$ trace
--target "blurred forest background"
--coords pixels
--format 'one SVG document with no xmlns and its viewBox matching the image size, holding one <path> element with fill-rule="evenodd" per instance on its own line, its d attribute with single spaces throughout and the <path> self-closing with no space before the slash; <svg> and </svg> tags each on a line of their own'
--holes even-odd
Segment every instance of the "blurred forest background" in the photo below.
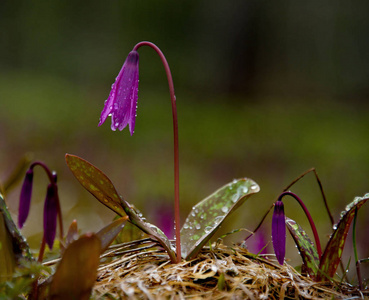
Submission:
<svg viewBox="0 0 369 300">
<path fill-rule="evenodd" d="M 194 204 L 234 178 L 251 177 L 261 186 L 261 193 L 250 198 L 224 225 L 221 234 L 240 227 L 252 230 L 285 186 L 300 174 L 312 167 L 317 168 L 336 222 L 340 212 L 356 196 L 362 196 L 369 191 L 368 177 L 369 171 L 368 106 L 369 88 L 369 1 L 363 1 L 222 1 L 59 1 L 28 2 L 0 1 L 0 8 L 0 167 L 0 179 L 3 183 L 25 154 L 36 160 L 42 160 L 58 172 L 60 196 L 66 228 L 73 219 L 77 219 L 82 232 L 98 230 L 115 216 L 113 212 L 103 206 L 79 185 L 64 163 L 65 152 L 79 155 L 103 170 L 112 180 L 120 193 L 143 212 L 151 222 L 160 225 L 173 203 L 172 122 L 167 82 L 163 67 L 154 51 L 145 47 L 140 49 L 140 78 L 138 112 L 135 134 L 131 137 L 128 130 L 113 133 L 110 129 L 110 118 L 101 128 L 97 127 L 104 101 L 128 53 L 138 41 L 149 40 L 159 46 L 166 56 L 172 71 L 176 91 L 179 122 L 182 223 Z M 324 246 L 332 229 L 316 181 L 311 173 L 292 188 L 306 203 L 315 219 Z M 43 202 L 46 189 L 46 176 L 36 169 L 31 213 L 23 232 L 36 249 L 41 239 Z M 369 208 L 364 206 L 359 213 L 358 223 L 359 257 L 369 256 L 367 233 Z M 294 201 L 285 198 L 286 214 L 301 224 L 309 233 L 308 222 Z M 248 242 L 249 250 L 254 250 L 258 240 L 270 241 L 271 214 L 259 234 Z M 7 202 L 16 220 L 20 188 L 19 183 L 7 196 Z M 293 259 L 292 265 L 302 264 L 290 239 L 287 257 Z M 354 269 L 352 243 L 348 238 L 345 262 L 352 256 L 351 269 Z M 243 232 L 232 236 L 231 241 L 241 242 L 247 234 Z"/>
</svg>

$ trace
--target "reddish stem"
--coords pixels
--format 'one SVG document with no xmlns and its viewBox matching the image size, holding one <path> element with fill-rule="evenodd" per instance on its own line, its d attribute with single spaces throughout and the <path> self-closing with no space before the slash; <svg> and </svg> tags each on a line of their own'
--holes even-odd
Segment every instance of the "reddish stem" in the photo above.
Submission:
<svg viewBox="0 0 369 300">
<path fill-rule="evenodd" d="M 319 257 L 320 259 L 322 255 L 322 253 L 320 241 L 316 227 L 312 218 L 307 208 L 301 199 L 295 194 L 289 191 L 286 192 L 284 192 L 279 196 L 278 201 L 281 201 L 283 197 L 287 195 L 291 196 L 296 200 L 297 200 L 300 205 L 304 211 L 309 221 L 311 228 L 312 229 Z"/>
<path fill-rule="evenodd" d="M 45 236 L 44 234 L 42 240 L 41 244 L 38 258 L 38 262 L 41 263 L 42 263 L 43 257 L 45 251 L 46 241 Z"/>
<path fill-rule="evenodd" d="M 181 262 L 181 254 L 180 231 L 180 216 L 179 193 L 179 157 L 178 134 L 178 124 L 176 104 L 176 100 L 173 81 L 169 65 L 164 55 L 160 49 L 154 44 L 150 42 L 144 41 L 139 43 L 134 46 L 133 50 L 136 51 L 142 46 L 148 46 L 155 50 L 161 59 L 164 66 L 168 81 L 170 95 L 171 99 L 172 107 L 173 123 L 174 145 L 174 176 L 175 210 L 175 229 L 176 243 L 177 263 Z"/>
<path fill-rule="evenodd" d="M 52 173 L 45 163 L 44 163 L 40 161 L 36 161 L 31 164 L 30 169 L 32 169 L 36 166 L 38 165 L 39 166 L 43 168 L 47 175 L 49 179 L 50 183 L 54 183 L 55 182 L 54 177 Z"/>
</svg>

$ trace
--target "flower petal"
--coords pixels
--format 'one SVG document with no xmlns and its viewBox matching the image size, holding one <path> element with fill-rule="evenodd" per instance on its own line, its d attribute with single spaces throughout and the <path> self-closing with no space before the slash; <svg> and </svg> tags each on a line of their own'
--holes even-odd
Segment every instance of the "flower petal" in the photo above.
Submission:
<svg viewBox="0 0 369 300">
<path fill-rule="evenodd" d="M 28 216 L 30 208 L 31 197 L 32 193 L 33 173 L 33 169 L 29 169 L 26 174 L 22 187 L 20 197 L 19 209 L 18 218 L 18 228 L 22 228 Z"/>
<path fill-rule="evenodd" d="M 128 56 L 121 70 L 118 75 L 107 100 L 105 101 L 105 105 L 100 118 L 99 126 L 104 123 L 107 117 L 111 115 L 111 128 L 114 132 L 117 129 L 122 130 L 129 124 L 131 135 L 133 134 L 136 113 L 136 109 L 138 96 L 138 78 L 139 56 L 137 51 L 131 51 Z"/>
<path fill-rule="evenodd" d="M 286 235 L 285 218 L 284 209 L 284 205 L 282 201 L 276 201 L 272 219 L 272 239 L 274 251 L 276 255 L 278 261 L 280 265 L 283 265 L 285 255 Z"/>
<path fill-rule="evenodd" d="M 58 194 L 57 185 L 52 183 L 48 185 L 46 198 L 44 205 L 44 234 L 46 242 L 51 250 L 52 248 L 56 233 L 57 218 L 58 206 Z"/>
</svg>

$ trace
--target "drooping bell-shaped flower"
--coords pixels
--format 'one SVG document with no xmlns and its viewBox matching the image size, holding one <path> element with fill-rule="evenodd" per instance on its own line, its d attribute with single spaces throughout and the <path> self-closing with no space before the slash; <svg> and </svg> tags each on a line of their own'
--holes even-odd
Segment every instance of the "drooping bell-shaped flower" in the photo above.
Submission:
<svg viewBox="0 0 369 300">
<path fill-rule="evenodd" d="M 18 216 L 18 224 L 19 228 L 22 228 L 28 216 L 30 208 L 31 198 L 32 193 L 33 175 L 33 169 L 29 169 L 26 173 L 26 174 L 22 187 L 20 195 L 19 211 Z"/>
<path fill-rule="evenodd" d="M 101 114 L 100 119 L 99 126 L 104 123 L 108 116 L 111 116 L 111 128 L 114 132 L 118 128 L 121 132 L 128 124 L 129 126 L 130 134 L 133 135 L 135 124 L 138 94 L 139 68 L 139 55 L 137 51 L 133 50 L 129 54 L 113 85 L 109 96 L 105 102 L 104 108 Z"/>
<path fill-rule="evenodd" d="M 275 204 L 272 220 L 272 241 L 275 254 L 278 261 L 280 265 L 283 265 L 285 255 L 286 239 L 286 229 L 285 222 L 284 205 L 282 201 L 278 200 Z"/>
<path fill-rule="evenodd" d="M 43 222 L 44 230 L 44 235 L 46 242 L 50 249 L 52 249 L 56 233 L 57 220 L 58 208 L 58 193 L 57 186 L 54 182 L 48 185 L 46 197 L 44 205 L 44 224 Z"/>
</svg>

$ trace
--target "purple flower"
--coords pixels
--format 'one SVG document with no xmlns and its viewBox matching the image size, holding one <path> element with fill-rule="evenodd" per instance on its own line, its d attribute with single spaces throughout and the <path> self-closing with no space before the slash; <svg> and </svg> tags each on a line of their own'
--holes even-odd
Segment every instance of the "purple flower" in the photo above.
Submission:
<svg viewBox="0 0 369 300">
<path fill-rule="evenodd" d="M 47 189 L 47 193 L 44 205 L 44 224 L 43 222 L 44 230 L 44 234 L 46 242 L 51 250 L 52 248 L 56 233 L 57 218 L 58 208 L 58 194 L 57 185 L 54 183 L 49 184 Z"/>
<path fill-rule="evenodd" d="M 112 87 L 111 91 L 108 98 L 105 102 L 104 108 L 101 114 L 100 119 L 99 126 L 104 123 L 108 116 L 111 116 L 111 128 L 114 132 L 118 128 L 121 132 L 128 124 L 129 126 L 130 134 L 133 135 L 135 124 L 138 94 L 139 64 L 139 57 L 138 52 L 133 50 L 129 54 L 121 70 L 116 78 L 116 80 Z"/>
<path fill-rule="evenodd" d="M 283 265 L 285 255 L 286 237 L 285 217 L 284 210 L 284 205 L 282 201 L 276 201 L 272 219 L 272 239 L 274 251 L 276 255 L 278 261 L 280 265 Z"/>
<path fill-rule="evenodd" d="M 18 220 L 18 224 L 19 228 L 22 228 L 28 216 L 30 208 L 31 197 L 32 193 L 33 173 L 33 169 L 29 169 L 26 173 L 26 174 L 22 187 L 20 197 L 19 209 Z"/>
</svg>

